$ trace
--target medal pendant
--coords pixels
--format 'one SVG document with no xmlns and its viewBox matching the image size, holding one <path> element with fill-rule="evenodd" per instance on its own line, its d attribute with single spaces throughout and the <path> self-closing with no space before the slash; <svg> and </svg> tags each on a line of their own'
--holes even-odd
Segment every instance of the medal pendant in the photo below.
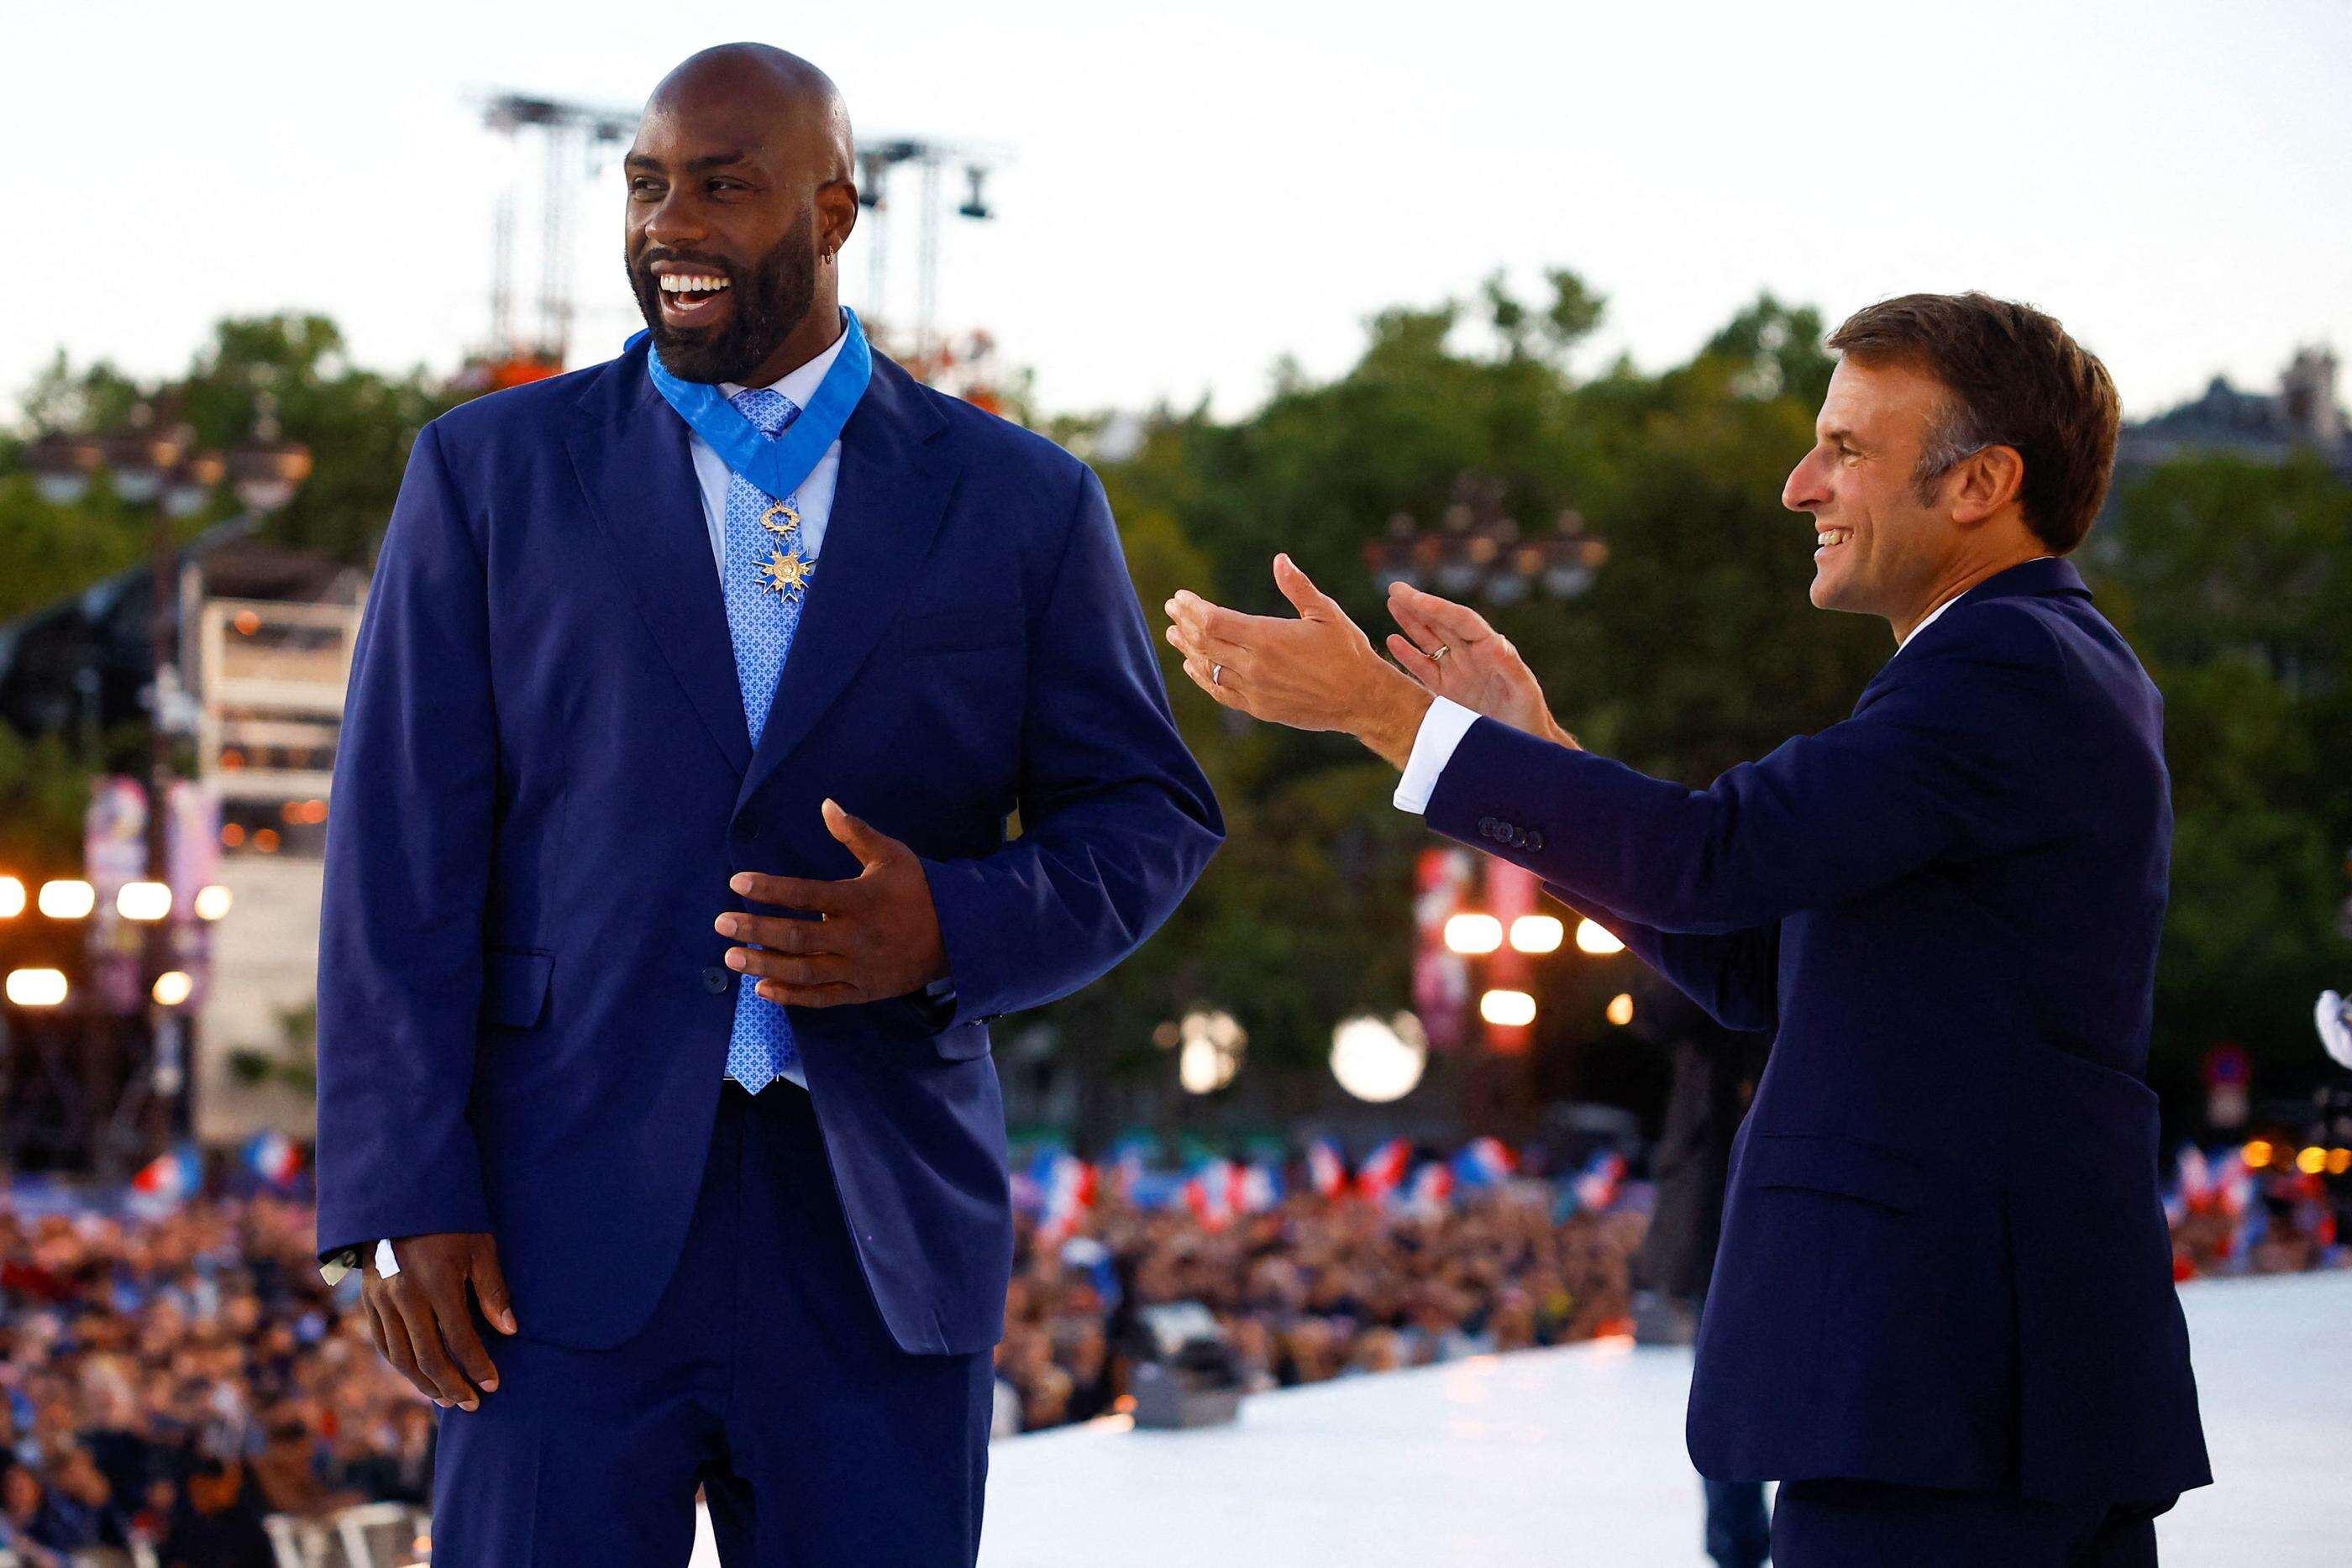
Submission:
<svg viewBox="0 0 2352 1568">
<path fill-rule="evenodd" d="M 814 563 L 794 549 L 788 555 L 781 550 L 772 550 L 771 559 L 758 568 L 763 587 L 773 587 L 781 599 L 788 600 L 803 590 Z"/>
<path fill-rule="evenodd" d="M 776 534 L 788 537 L 799 528 L 802 518 L 798 511 L 786 501 L 774 501 L 764 512 L 760 520 L 762 527 Z M 777 520 L 780 517 L 783 519 L 780 524 Z"/>
</svg>

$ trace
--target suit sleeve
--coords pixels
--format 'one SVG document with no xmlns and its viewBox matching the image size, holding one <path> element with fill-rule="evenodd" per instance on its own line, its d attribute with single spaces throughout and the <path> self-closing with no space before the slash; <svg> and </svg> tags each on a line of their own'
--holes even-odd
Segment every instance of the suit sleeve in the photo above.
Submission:
<svg viewBox="0 0 2352 1568">
<path fill-rule="evenodd" d="M 2052 754 L 2064 743 L 2063 673 L 2047 633 L 2026 613 L 1988 604 L 1948 618 L 1949 633 L 1905 653 L 1851 718 L 1727 771 L 1701 791 L 1480 718 L 1465 734 L 1432 792 L 1425 820 L 1438 831 L 1528 868 L 1544 880 L 1662 933 L 1721 936 L 1767 925 L 1793 912 L 1859 897 L 1945 857 L 2001 853 L 2053 835 L 2055 795 L 2037 783 L 2062 764 Z"/>
<path fill-rule="evenodd" d="M 1105 493 L 1092 470 L 1081 468 L 1074 516 L 1051 586 L 1031 629 L 1019 792 L 1022 836 L 984 858 L 923 859 L 955 988 L 947 1027 L 1043 1005 L 1073 992 L 1110 969 L 1165 922 L 1223 841 L 1225 827 L 1211 787 L 1180 737 Z"/>
<path fill-rule="evenodd" d="M 1580 916 L 1591 919 L 1624 944 L 1627 949 L 1727 1029 L 1770 1032 L 1778 1028 L 1779 922 L 1716 936 L 1665 932 L 1626 917 L 1591 900 L 1580 898 L 1556 883 L 1544 883 L 1545 890 Z"/>
<path fill-rule="evenodd" d="M 390 1237 L 490 1229 L 477 1149 L 465 1113 L 473 1076 L 483 975 L 483 916 L 490 864 L 498 757 L 489 668 L 485 564 L 450 481 L 435 426 L 418 435 L 381 549 L 355 648 L 334 770 L 325 855 L 318 981 L 318 1237 L 320 1254 Z"/>
</svg>

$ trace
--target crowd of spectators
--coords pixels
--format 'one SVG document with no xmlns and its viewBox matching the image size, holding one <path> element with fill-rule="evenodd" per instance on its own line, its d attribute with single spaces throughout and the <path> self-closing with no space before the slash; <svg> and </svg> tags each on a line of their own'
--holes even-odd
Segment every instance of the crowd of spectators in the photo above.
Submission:
<svg viewBox="0 0 2352 1568">
<path fill-rule="evenodd" d="M 1527 1193 L 1482 1196 L 1434 1218 L 1396 1214 L 1357 1200 L 1298 1197 L 1213 1230 L 1183 1210 L 1145 1212 L 1114 1203 L 1093 1209 L 1071 1235 L 1043 1238 L 1028 1224 L 1020 1230 L 1004 1337 L 998 1348 L 998 1432 L 1030 1431 L 1110 1413 L 1126 1392 L 1139 1308 L 1192 1301 L 1208 1306 L 1239 1361 L 1246 1389 L 1259 1391 L 1591 1337 L 1630 1326 L 1629 1259 L 1644 1228 L 1642 1213 L 1577 1214 L 1555 1222 L 1549 1189 L 1530 1184 Z"/>
<path fill-rule="evenodd" d="M 381 1360 L 366 1331 L 354 1274 L 331 1289 L 319 1277 L 310 1205 L 268 1195 L 201 1199 L 152 1218 L 17 1212 L 0 1197 L 0 1545 L 32 1568 L 58 1568 L 81 1548 L 145 1543 L 163 1568 L 273 1568 L 264 1516 L 324 1517 L 362 1500 L 428 1504 L 438 1411 Z M 1628 1264 L 1646 1221 L 1637 1207 L 1575 1213 L 1542 1184 L 1516 1183 L 1428 1214 L 1303 1193 L 1213 1228 L 1182 1208 L 1143 1212 L 1112 1197 L 1050 1233 L 1023 1220 L 997 1364 L 999 1434 L 1038 1430 L 1116 1412 L 1128 1393 L 1142 1308 L 1198 1301 L 1213 1316 L 1254 1392 L 1622 1333 L 1631 1312 Z M 2258 1188 L 2259 1235 L 2213 1204 L 2175 1216 L 2181 1275 L 2305 1269 L 2344 1258 L 2323 1207 Z"/>
</svg>

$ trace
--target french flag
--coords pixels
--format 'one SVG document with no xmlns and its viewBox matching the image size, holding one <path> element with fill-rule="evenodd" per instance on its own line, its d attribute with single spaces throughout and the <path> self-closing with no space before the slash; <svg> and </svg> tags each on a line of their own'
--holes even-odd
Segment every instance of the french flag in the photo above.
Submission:
<svg viewBox="0 0 2352 1568">
<path fill-rule="evenodd" d="M 1338 1144 L 1328 1137 L 1319 1137 L 1311 1142 L 1305 1155 L 1309 1182 L 1314 1191 L 1327 1198 L 1335 1198 L 1346 1190 L 1349 1179 L 1345 1159 Z"/>
<path fill-rule="evenodd" d="M 1517 1164 L 1508 1148 L 1498 1140 L 1490 1136 L 1483 1136 L 1474 1140 L 1455 1155 L 1451 1165 L 1456 1185 L 1464 1189 L 1490 1189 L 1501 1186 L 1512 1174 Z"/>
<path fill-rule="evenodd" d="M 1572 1191 L 1580 1208 L 1589 1212 L 1605 1211 L 1615 1201 L 1626 1169 L 1626 1161 L 1617 1153 L 1605 1151 L 1595 1156 L 1572 1182 Z"/>
<path fill-rule="evenodd" d="M 194 1145 L 184 1141 L 173 1149 L 158 1156 L 135 1173 L 131 1181 L 131 1190 L 142 1197 L 159 1203 L 177 1204 L 185 1202 L 199 1192 L 202 1183 L 202 1164 Z"/>
<path fill-rule="evenodd" d="M 1049 1243 L 1057 1245 L 1073 1235 L 1096 1200 L 1097 1173 L 1087 1162 L 1065 1152 L 1055 1151 L 1040 1156 L 1035 1179 L 1039 1189 L 1041 1212 L 1038 1235 Z"/>
<path fill-rule="evenodd" d="M 1236 1170 L 1232 1161 L 1213 1157 L 1196 1168 L 1183 1187 L 1186 1206 L 1203 1228 L 1213 1231 L 1222 1230 L 1232 1218 Z"/>
<path fill-rule="evenodd" d="M 1250 1215 L 1265 1213 L 1277 1207 L 1284 1195 L 1280 1175 L 1269 1164 L 1254 1162 L 1235 1169 L 1230 1207 L 1236 1212 Z"/>
<path fill-rule="evenodd" d="M 300 1147 L 277 1130 L 266 1130 L 256 1134 L 246 1145 L 245 1155 L 249 1167 L 271 1185 L 283 1187 L 291 1184 L 303 1166 Z"/>
<path fill-rule="evenodd" d="M 1454 1174 L 1445 1163 L 1432 1160 L 1422 1165 L 1403 1188 L 1394 1206 L 1399 1211 L 1433 1218 L 1440 1217 L 1446 1211 L 1454 1188 Z"/>
<path fill-rule="evenodd" d="M 2204 1155 L 2192 1144 L 2183 1144 L 2177 1156 L 2177 1180 L 2171 1191 L 2165 1197 L 2165 1207 L 2168 1220 L 2177 1226 L 2190 1213 L 2205 1206 L 2212 1195 L 2212 1182 L 2210 1166 Z"/>
<path fill-rule="evenodd" d="M 1112 1174 L 1115 1190 L 1124 1198 L 1132 1201 L 1146 1172 L 1149 1159 L 1156 1145 L 1153 1140 L 1138 1134 L 1119 1139 L 1109 1151 L 1108 1168 Z"/>
<path fill-rule="evenodd" d="M 1404 1182 L 1412 1155 L 1412 1144 L 1407 1138 L 1397 1137 L 1382 1145 L 1370 1155 L 1357 1175 L 1358 1190 L 1368 1199 L 1377 1204 L 1382 1202 Z"/>
</svg>

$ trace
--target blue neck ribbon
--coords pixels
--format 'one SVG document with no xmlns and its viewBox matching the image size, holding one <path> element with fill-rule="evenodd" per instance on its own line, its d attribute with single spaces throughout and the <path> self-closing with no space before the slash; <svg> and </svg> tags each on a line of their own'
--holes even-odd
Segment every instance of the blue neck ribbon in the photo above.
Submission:
<svg viewBox="0 0 2352 1568">
<path fill-rule="evenodd" d="M 862 398 L 871 378 L 872 356 L 856 312 L 843 306 L 845 323 L 843 346 L 813 396 L 793 421 L 772 438 L 762 434 L 714 384 L 681 381 L 667 370 L 655 349 L 647 347 L 647 370 L 653 383 L 665 400 L 734 472 L 773 499 L 792 497 L 835 441 Z M 642 329 L 628 340 L 625 348 L 650 335 Z"/>
</svg>

